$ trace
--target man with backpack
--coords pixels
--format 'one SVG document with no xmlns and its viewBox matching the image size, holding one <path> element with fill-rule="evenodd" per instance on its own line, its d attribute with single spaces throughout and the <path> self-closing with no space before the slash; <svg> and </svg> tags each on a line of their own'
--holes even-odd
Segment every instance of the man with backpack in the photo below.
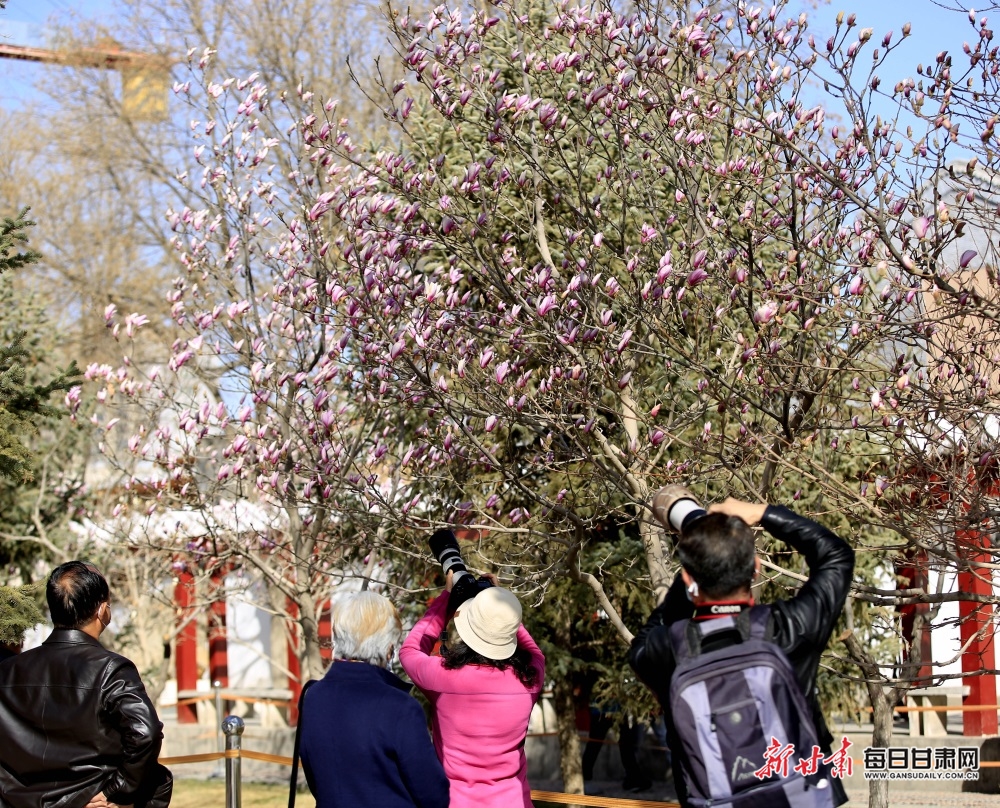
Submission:
<svg viewBox="0 0 1000 808">
<path fill-rule="evenodd" d="M 635 638 L 629 654 L 629 664 L 656 695 L 664 709 L 679 799 L 684 808 L 713 805 L 741 808 L 831 808 L 848 801 L 840 779 L 831 775 L 831 735 L 819 708 L 815 682 L 820 658 L 846 600 L 854 568 L 854 551 L 830 530 L 785 508 L 730 499 L 702 510 L 684 488 L 670 485 L 656 494 L 652 503 L 654 517 L 680 534 L 675 547 L 682 567 L 664 599 Z M 792 598 L 764 606 L 755 605 L 751 586 L 760 568 L 751 527 L 758 524 L 804 557 L 810 577 Z"/>
</svg>

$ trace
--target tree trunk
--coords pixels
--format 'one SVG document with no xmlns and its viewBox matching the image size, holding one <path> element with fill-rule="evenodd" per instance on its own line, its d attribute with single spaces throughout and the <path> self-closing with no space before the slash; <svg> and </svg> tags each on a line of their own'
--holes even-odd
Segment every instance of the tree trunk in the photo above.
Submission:
<svg viewBox="0 0 1000 808">
<path fill-rule="evenodd" d="M 576 725 L 576 707 L 574 698 L 572 676 L 564 675 L 555 678 L 553 688 L 554 705 L 560 750 L 560 766 L 564 792 L 571 794 L 584 794 L 584 785 L 582 763 L 582 753 Z M 571 649 L 571 640 L 572 620 L 568 611 L 556 622 L 553 640 L 559 648 Z"/>
<path fill-rule="evenodd" d="M 571 680 L 567 677 L 560 677 L 555 680 L 553 691 L 557 730 L 560 748 L 560 766 L 564 792 L 572 794 L 584 794 L 584 787 L 582 764 L 582 752 L 576 725 L 576 713 Z"/>
<path fill-rule="evenodd" d="M 880 682 L 868 680 L 867 686 L 873 710 L 873 725 L 872 746 L 884 748 L 892 746 L 893 708 Z M 889 808 L 889 781 L 872 779 L 869 783 L 869 808 Z"/>
<path fill-rule="evenodd" d="M 283 590 L 273 583 L 265 579 L 266 592 L 270 613 L 269 644 L 270 652 L 268 656 L 272 688 L 282 688 L 286 686 L 288 677 L 285 649 L 287 640 L 287 631 L 283 617 L 286 600 L 286 596 Z"/>
<path fill-rule="evenodd" d="M 656 523 L 648 510 L 643 512 L 640 522 L 640 534 L 644 547 L 654 595 L 654 604 L 659 605 L 665 598 L 671 582 L 669 576 L 668 564 L 663 542 L 664 529 Z"/>
<path fill-rule="evenodd" d="M 895 697 L 895 690 L 886 691 L 877 666 L 852 633 L 845 640 L 845 644 L 854 662 L 860 667 L 866 678 L 866 685 L 873 712 L 873 723 L 872 746 L 884 748 L 891 746 L 892 740 L 893 715 L 892 702 Z M 869 781 L 869 808 L 889 808 L 889 781 L 873 779 Z"/>
<path fill-rule="evenodd" d="M 324 672 L 318 626 L 312 595 L 308 593 L 300 599 L 299 608 L 299 622 L 302 633 L 302 642 L 299 652 L 302 680 L 303 684 L 312 679 L 322 678 Z"/>
</svg>

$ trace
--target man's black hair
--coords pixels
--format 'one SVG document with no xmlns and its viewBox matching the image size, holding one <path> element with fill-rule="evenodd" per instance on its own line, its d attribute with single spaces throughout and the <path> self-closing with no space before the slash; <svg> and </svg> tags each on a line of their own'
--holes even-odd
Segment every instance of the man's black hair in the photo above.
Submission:
<svg viewBox="0 0 1000 808">
<path fill-rule="evenodd" d="M 52 621 L 56 628 L 79 629 L 93 619 L 102 603 L 110 600 L 110 589 L 107 581 L 94 565 L 78 560 L 73 560 L 60 565 L 53 570 L 49 577 L 46 588 L 46 596 Z"/>
<path fill-rule="evenodd" d="M 751 585 L 755 571 L 755 551 L 753 530 L 740 518 L 719 513 L 712 513 L 693 520 L 685 527 L 675 547 L 683 567 L 698 585 L 700 592 L 709 598 L 722 599 L 740 592 Z"/>
</svg>

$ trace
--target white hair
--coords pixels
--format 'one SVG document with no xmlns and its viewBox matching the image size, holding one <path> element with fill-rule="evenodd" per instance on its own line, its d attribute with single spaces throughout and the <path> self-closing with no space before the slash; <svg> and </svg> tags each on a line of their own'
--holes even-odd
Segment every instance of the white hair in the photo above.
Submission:
<svg viewBox="0 0 1000 808">
<path fill-rule="evenodd" d="M 398 611 L 387 597 L 371 591 L 361 591 L 338 600 L 331 607 L 331 622 L 333 637 L 334 659 L 349 659 L 362 661 L 382 667 L 386 666 L 393 648 L 397 648 L 402 635 L 402 624 Z"/>
</svg>

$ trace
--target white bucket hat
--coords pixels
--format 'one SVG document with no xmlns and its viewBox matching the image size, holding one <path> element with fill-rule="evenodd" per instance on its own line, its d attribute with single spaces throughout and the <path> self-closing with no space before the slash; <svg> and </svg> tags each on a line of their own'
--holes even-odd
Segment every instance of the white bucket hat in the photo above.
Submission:
<svg viewBox="0 0 1000 808">
<path fill-rule="evenodd" d="M 516 635 L 522 619 L 522 608 L 516 596 L 508 590 L 493 586 L 482 591 L 474 598 L 461 606 L 455 617 L 455 626 L 461 639 L 471 648 L 482 656 L 494 660 L 503 660 L 513 656 L 517 646 Z"/>
</svg>

